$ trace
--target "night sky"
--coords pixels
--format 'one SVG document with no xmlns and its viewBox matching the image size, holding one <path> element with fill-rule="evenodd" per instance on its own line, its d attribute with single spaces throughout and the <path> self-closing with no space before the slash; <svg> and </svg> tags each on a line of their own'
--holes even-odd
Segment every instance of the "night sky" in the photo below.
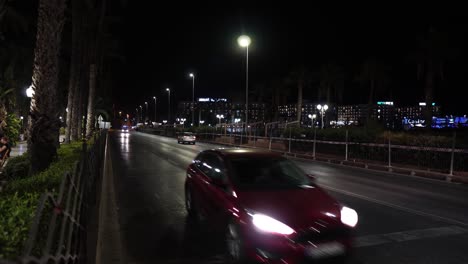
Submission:
<svg viewBox="0 0 468 264">
<path fill-rule="evenodd" d="M 379 99 L 395 101 L 395 105 L 415 105 L 424 98 L 422 81 L 417 81 L 417 68 L 412 56 L 418 48 L 418 38 L 432 26 L 445 34 L 455 56 L 445 64 L 444 81 L 436 83 L 436 102 L 444 106 L 444 110 L 456 113 L 466 113 L 467 108 L 462 104 L 467 97 L 456 95 L 465 91 L 468 84 L 467 49 L 468 24 L 466 14 L 456 12 L 457 8 L 449 9 L 440 8 L 429 10 L 424 9 L 390 8 L 384 5 L 366 10 L 362 7 L 323 8 L 312 5 L 293 5 L 283 1 L 279 4 L 257 5 L 239 2 L 233 5 L 223 3 L 215 4 L 191 5 L 181 2 L 176 6 L 151 6 L 149 1 L 129 1 L 124 13 L 124 29 L 118 29 L 124 45 L 126 61 L 115 67 L 113 82 L 113 96 L 116 107 L 125 111 L 134 112 L 136 106 L 150 101 L 154 95 L 160 98 L 159 110 L 163 114 L 167 108 L 166 86 L 172 89 L 175 101 L 191 99 L 191 80 L 188 76 L 189 71 L 196 73 L 196 97 L 225 97 L 244 100 L 245 86 L 245 50 L 238 47 L 236 39 L 241 34 L 247 34 L 253 39 L 249 51 L 249 67 L 250 87 L 282 79 L 295 67 L 302 65 L 315 72 L 324 63 L 332 61 L 342 66 L 346 72 L 345 93 L 345 104 L 367 103 L 367 90 L 361 88 L 355 80 L 364 59 L 374 56 L 390 66 L 391 82 L 388 89 L 379 94 Z M 304 100 L 315 101 L 316 87 L 312 86 L 305 90 Z M 290 100 L 293 104 L 296 95 L 292 94 Z"/>
</svg>

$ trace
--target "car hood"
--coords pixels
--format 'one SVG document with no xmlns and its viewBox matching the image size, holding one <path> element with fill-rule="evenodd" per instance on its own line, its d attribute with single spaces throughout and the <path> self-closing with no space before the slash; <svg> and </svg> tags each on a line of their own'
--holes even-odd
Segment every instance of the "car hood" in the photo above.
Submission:
<svg viewBox="0 0 468 264">
<path fill-rule="evenodd" d="M 325 225 L 329 227 L 341 225 L 340 216 L 340 206 L 337 201 L 320 188 L 312 185 L 312 188 L 303 188 L 283 190 L 241 191 L 237 191 L 238 198 L 242 206 L 249 210 L 267 215 L 276 219 L 296 230 L 306 229 L 318 224 L 322 226 Z"/>
</svg>

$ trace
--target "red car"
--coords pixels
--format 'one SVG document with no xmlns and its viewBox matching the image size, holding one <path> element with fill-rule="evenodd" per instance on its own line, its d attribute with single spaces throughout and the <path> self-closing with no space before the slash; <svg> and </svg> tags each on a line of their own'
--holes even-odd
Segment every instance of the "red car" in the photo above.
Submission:
<svg viewBox="0 0 468 264">
<path fill-rule="evenodd" d="M 278 154 L 253 150 L 237 149 L 203 150 L 188 167 L 185 188 L 186 207 L 190 217 L 207 220 L 213 228 L 220 227 L 224 232 L 228 256 L 235 262 L 251 260 L 263 263 L 301 263 L 320 260 L 346 259 L 351 250 L 352 230 L 357 224 L 358 216 L 355 210 L 341 205 L 323 190 L 314 183 L 313 177 L 307 175 L 292 162 Z"/>
</svg>

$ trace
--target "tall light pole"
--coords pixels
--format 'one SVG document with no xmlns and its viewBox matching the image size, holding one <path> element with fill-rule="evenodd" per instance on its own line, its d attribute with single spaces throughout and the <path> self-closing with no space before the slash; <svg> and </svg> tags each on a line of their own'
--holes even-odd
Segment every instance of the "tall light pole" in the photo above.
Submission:
<svg viewBox="0 0 468 264">
<path fill-rule="evenodd" d="M 166 90 L 168 93 L 168 121 L 170 124 L 170 94 L 171 92 L 169 88 L 166 88 Z"/>
<path fill-rule="evenodd" d="M 139 122 L 139 119 L 138 108 L 136 108 L 136 113 L 137 121 L 136 119 L 138 125 Z"/>
<path fill-rule="evenodd" d="M 312 127 L 314 127 L 314 121 L 316 118 L 316 114 L 310 114 L 307 116 L 311 119 L 312 123 Z"/>
<path fill-rule="evenodd" d="M 322 122 L 321 123 L 321 127 L 323 130 L 324 126 L 324 115 L 325 113 L 328 109 L 328 105 L 323 105 L 323 106 L 319 104 L 318 106 L 317 104 L 317 109 L 318 109 L 321 115 Z"/>
<path fill-rule="evenodd" d="M 154 122 L 156 123 L 157 122 L 156 119 L 156 108 L 157 100 L 156 96 L 153 96 L 154 102 Z"/>
<path fill-rule="evenodd" d="M 189 74 L 189 75 L 192 79 L 192 122 L 193 126 L 195 124 L 194 117 L 194 95 L 195 79 L 195 75 L 192 73 Z"/>
<path fill-rule="evenodd" d="M 139 108 L 140 106 L 140 115 L 141 121 L 145 121 L 143 120 L 142 107 L 140 104 Z"/>
<path fill-rule="evenodd" d="M 149 119 L 148 108 L 148 102 L 145 102 L 146 108 L 145 119 L 149 120 L 147 119 Z"/>
<path fill-rule="evenodd" d="M 245 122 L 247 127 L 248 121 L 248 58 L 249 58 L 248 54 L 249 54 L 248 50 L 250 43 L 251 45 L 251 40 L 249 36 L 245 35 L 241 35 L 237 40 L 239 45 L 246 48 L 246 97 L 245 116 Z"/>
<path fill-rule="evenodd" d="M 221 119 L 225 118 L 224 117 L 224 115 L 218 115 L 220 114 L 216 115 L 216 116 L 219 120 L 219 125 L 221 125 Z"/>
</svg>

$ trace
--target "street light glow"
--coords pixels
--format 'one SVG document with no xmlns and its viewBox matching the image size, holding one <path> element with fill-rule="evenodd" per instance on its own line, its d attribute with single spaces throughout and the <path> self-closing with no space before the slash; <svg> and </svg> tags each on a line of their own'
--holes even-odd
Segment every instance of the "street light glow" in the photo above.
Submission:
<svg viewBox="0 0 468 264">
<path fill-rule="evenodd" d="M 32 98 L 34 94 L 34 89 L 33 91 L 32 86 L 30 86 L 30 87 L 26 89 L 26 93 L 27 97 Z"/>
<path fill-rule="evenodd" d="M 195 76 L 193 75 L 195 74 L 191 73 L 188 75 L 193 78 Z"/>
<path fill-rule="evenodd" d="M 325 111 L 328 110 L 328 105 L 325 104 L 323 107 Z"/>
<path fill-rule="evenodd" d="M 317 109 L 320 110 L 322 109 L 322 105 L 318 104 L 320 105 L 317 105 Z"/>
<path fill-rule="evenodd" d="M 169 92 L 171 90 L 168 88 L 166 88 L 166 91 Z"/>
<path fill-rule="evenodd" d="M 245 35 L 241 35 L 237 40 L 239 45 L 242 47 L 247 47 L 251 44 L 251 40 L 249 36 Z"/>
</svg>

